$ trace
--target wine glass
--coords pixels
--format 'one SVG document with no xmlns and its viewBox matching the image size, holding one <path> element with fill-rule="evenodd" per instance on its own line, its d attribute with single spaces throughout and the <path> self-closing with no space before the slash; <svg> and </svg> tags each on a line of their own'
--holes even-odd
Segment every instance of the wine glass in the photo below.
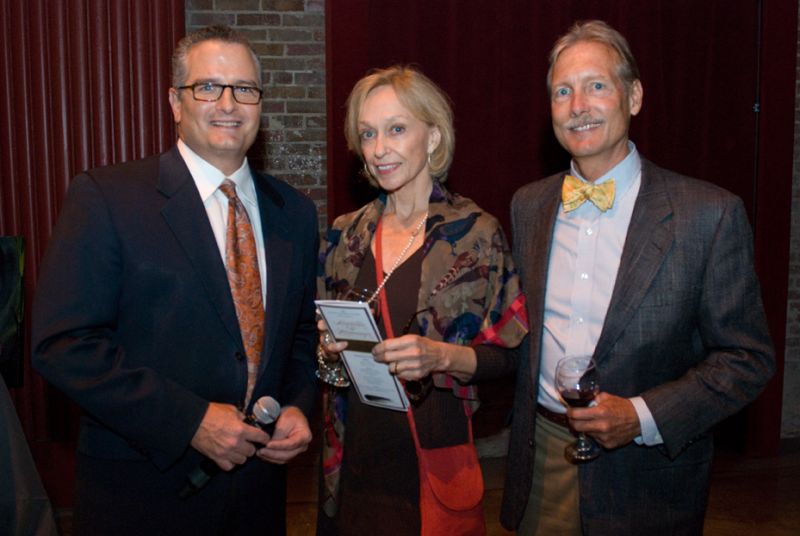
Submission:
<svg viewBox="0 0 800 536">
<path fill-rule="evenodd" d="M 318 364 L 317 377 L 324 382 L 339 388 L 347 387 L 351 384 L 346 372 L 343 363 L 338 355 L 333 359 L 320 348 L 317 354 Z M 368 303 L 370 311 L 377 321 L 378 315 L 380 310 L 378 306 L 378 296 L 371 300 L 373 292 L 367 289 L 349 288 L 339 294 L 338 299 L 342 300 Z M 322 334 L 322 344 L 326 345 L 334 342 L 330 333 L 327 331 Z"/>
<path fill-rule="evenodd" d="M 333 340 L 329 332 L 325 331 L 323 335 L 322 344 L 317 351 L 318 370 L 316 372 L 317 377 L 323 382 L 338 388 L 348 387 L 351 383 L 345 371 L 340 356 L 335 359 L 330 359 L 327 353 L 323 350 L 322 345 L 331 344 Z"/>
<path fill-rule="evenodd" d="M 597 378 L 595 362 L 590 356 L 563 357 L 557 364 L 555 379 L 556 387 L 565 403 L 573 407 L 587 407 L 599 392 L 599 384 Z M 600 455 L 600 448 L 588 437 L 580 431 L 577 436 L 576 442 L 567 446 L 565 452 L 568 460 L 574 463 L 586 462 L 594 459 Z"/>
<path fill-rule="evenodd" d="M 380 315 L 379 296 L 373 296 L 375 291 L 363 288 L 355 288 L 351 287 L 339 294 L 338 299 L 341 300 L 357 302 L 363 302 L 368 304 L 369 309 L 373 316 L 376 322 L 378 322 Z"/>
</svg>

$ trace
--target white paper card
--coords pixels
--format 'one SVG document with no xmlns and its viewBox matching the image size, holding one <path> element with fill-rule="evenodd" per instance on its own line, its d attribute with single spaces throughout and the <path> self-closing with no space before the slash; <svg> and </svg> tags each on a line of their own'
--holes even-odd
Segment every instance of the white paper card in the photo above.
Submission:
<svg viewBox="0 0 800 536">
<path fill-rule="evenodd" d="M 381 336 L 367 303 L 338 300 L 316 300 L 316 305 L 326 323 L 331 334 L 335 341 L 348 341 L 348 347 L 341 354 L 350 379 L 361 401 L 365 404 L 398 411 L 408 411 L 409 403 L 402 385 L 395 375 L 390 374 L 388 365 L 374 361 L 371 352 L 372 347 L 381 341 Z"/>
</svg>

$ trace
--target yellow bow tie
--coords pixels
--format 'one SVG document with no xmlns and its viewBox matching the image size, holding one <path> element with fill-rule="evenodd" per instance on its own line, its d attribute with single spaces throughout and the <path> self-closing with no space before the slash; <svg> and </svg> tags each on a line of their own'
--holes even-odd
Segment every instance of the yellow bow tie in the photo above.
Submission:
<svg viewBox="0 0 800 536">
<path fill-rule="evenodd" d="M 611 179 L 599 185 L 584 182 L 576 177 L 570 175 L 566 175 L 562 187 L 562 201 L 565 213 L 576 209 L 580 206 L 587 200 L 591 201 L 598 209 L 604 212 L 612 207 L 615 196 L 615 180 Z"/>
</svg>

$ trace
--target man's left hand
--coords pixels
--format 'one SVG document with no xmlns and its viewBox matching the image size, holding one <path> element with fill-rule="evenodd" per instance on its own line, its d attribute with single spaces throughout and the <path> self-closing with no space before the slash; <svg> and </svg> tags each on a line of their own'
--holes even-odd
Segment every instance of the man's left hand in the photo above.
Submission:
<svg viewBox="0 0 800 536">
<path fill-rule="evenodd" d="M 606 449 L 613 449 L 627 444 L 641 433 L 639 419 L 632 402 L 628 399 L 601 392 L 595 398 L 596 406 L 584 408 L 568 408 L 567 414 L 574 431 L 587 433 Z"/>
<path fill-rule="evenodd" d="M 265 461 L 278 464 L 284 464 L 306 450 L 312 438 L 312 434 L 306 417 L 297 407 L 289 406 L 284 408 L 276 423 L 275 429 L 271 439 L 265 446 L 257 451 L 257 456 Z"/>
</svg>

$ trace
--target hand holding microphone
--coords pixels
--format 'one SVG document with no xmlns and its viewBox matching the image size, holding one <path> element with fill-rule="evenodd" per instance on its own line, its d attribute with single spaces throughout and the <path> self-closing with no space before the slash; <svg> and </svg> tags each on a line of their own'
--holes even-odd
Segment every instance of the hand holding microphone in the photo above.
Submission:
<svg viewBox="0 0 800 536">
<path fill-rule="evenodd" d="M 280 415 L 281 407 L 279 403 L 273 398 L 269 396 L 263 396 L 257 400 L 254 405 L 252 413 L 244 419 L 245 423 L 259 428 L 272 437 L 274 431 L 275 423 Z"/>
<path fill-rule="evenodd" d="M 187 475 L 187 483 L 180 493 L 180 498 L 185 498 L 199 491 L 221 469 L 228 471 L 245 462 L 255 453 L 256 449 L 264 446 L 269 440 L 281 411 L 279 403 L 271 397 L 266 396 L 258 399 L 254 405 L 252 414 L 242 419 L 241 414 L 232 406 L 225 404 L 211 403 L 191 443 L 194 448 L 207 456 L 196 468 Z"/>
<path fill-rule="evenodd" d="M 257 456 L 264 461 L 275 464 L 285 464 L 307 449 L 312 438 L 312 434 L 306 417 L 298 407 L 290 405 L 282 407 L 274 434 L 266 447 L 257 450 Z"/>
</svg>

